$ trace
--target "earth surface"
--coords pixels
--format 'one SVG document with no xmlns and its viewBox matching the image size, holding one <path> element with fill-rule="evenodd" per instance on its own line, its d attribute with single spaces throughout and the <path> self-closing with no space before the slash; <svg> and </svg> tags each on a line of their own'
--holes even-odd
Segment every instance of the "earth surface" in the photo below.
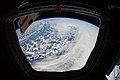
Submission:
<svg viewBox="0 0 120 80">
<path fill-rule="evenodd" d="M 25 34 L 21 34 L 20 29 L 17 29 L 16 31 L 18 38 L 20 46 L 27 59 L 30 64 L 32 68 L 38 71 L 46 71 L 63 72 L 73 70 L 77 70 L 82 68 L 85 64 L 90 55 L 90 54 L 94 47 L 96 42 L 99 30 L 99 27 L 96 26 L 88 22 L 82 20 L 70 18 L 58 17 L 54 17 L 56 18 L 49 18 L 38 20 L 32 23 L 24 33 Z"/>
</svg>

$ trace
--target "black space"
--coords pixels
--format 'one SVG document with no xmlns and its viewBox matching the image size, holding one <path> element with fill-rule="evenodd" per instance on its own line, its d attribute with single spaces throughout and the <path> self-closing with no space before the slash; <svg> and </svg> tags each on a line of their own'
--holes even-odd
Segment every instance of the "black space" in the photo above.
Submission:
<svg viewBox="0 0 120 80">
<path fill-rule="evenodd" d="M 5 47 L 6 40 L 4 40 L 3 35 L 5 35 L 1 32 L 3 32 L 1 28 L 3 27 L 1 27 L 2 25 L 2 20 L 6 14 L 7 14 L 12 10 L 19 5 L 22 0 L 0 0 L 0 20 L 1 24 L 0 29 L 0 56 L 1 62 L 0 60 L 1 64 L 0 62 L 1 67 L 0 70 L 1 80 L 32 80 L 30 79 L 23 74 L 21 72 L 17 67 L 14 62 L 12 58 L 11 58 L 9 53 L 10 53 L 12 52 L 8 50 L 10 49 L 7 49 L 6 45 Z M 115 0 L 75 0 L 73 1 L 77 1 L 81 2 L 80 1 L 84 3 L 89 4 L 101 9 L 105 10 L 107 9 L 107 5 L 110 4 L 115 4 L 120 5 L 120 1 L 119 0 L 115 2 Z M 96 70 L 96 72 L 94 71 L 93 72 L 87 79 L 88 80 L 99 80 L 98 79 L 101 80 L 107 80 L 103 78 L 104 77 L 100 78 L 99 77 L 101 77 L 96 75 L 95 75 L 97 71 L 97 73 L 101 74 Z M 118 33 L 116 31 L 116 34 L 120 35 Z M 112 32 L 111 35 L 114 35 Z M 98 77 L 96 79 L 95 78 L 96 76 Z M 120 23 L 119 21 L 120 21 L 119 19 L 118 23 Z M 115 32 L 115 28 L 114 31 Z M 102 74 L 101 75 L 102 77 Z"/>
</svg>

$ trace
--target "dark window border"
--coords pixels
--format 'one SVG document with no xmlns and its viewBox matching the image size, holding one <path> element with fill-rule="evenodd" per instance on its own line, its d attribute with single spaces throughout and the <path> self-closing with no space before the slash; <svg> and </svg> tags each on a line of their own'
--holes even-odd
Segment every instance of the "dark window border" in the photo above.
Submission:
<svg viewBox="0 0 120 80">
<path fill-rule="evenodd" d="M 32 12 L 36 12 L 34 11 L 39 9 L 34 8 L 28 9 L 28 5 L 26 10 L 21 10 L 26 7 L 24 7 L 20 9 L 16 12 L 14 12 L 8 15 L 7 19 L 5 21 L 5 26 L 4 24 L 5 30 L 5 34 L 7 42 L 7 43 L 13 54 L 12 55 L 14 56 L 17 66 L 18 64 L 22 71 L 24 72 L 29 76 L 33 78 L 39 79 L 44 78 L 42 79 L 56 80 L 57 78 L 62 79 L 67 79 L 71 80 L 72 79 L 74 80 L 74 77 L 76 80 L 79 76 L 80 77 L 82 78 L 91 73 L 91 71 L 95 69 L 95 67 L 99 62 L 100 58 L 106 47 L 108 43 L 107 44 L 108 39 L 109 38 L 107 38 L 110 25 L 109 26 L 110 22 L 110 18 L 106 16 L 109 16 L 100 11 L 87 6 L 88 7 L 84 7 L 87 5 L 82 6 L 84 5 L 75 5 L 79 7 L 80 6 L 82 10 L 79 12 L 84 11 L 85 11 L 86 14 L 91 15 L 91 14 L 100 18 L 101 23 L 100 25 L 100 29 L 97 41 L 95 47 L 92 52 L 85 66 L 80 70 L 70 71 L 61 73 L 57 72 L 38 72 L 32 69 L 29 64 L 26 60 L 26 59 L 21 49 L 20 49 L 17 37 L 15 30 L 15 27 L 13 27 L 13 21 L 18 13 L 20 12 L 19 16 L 20 15 L 22 15 Z M 71 3 L 67 5 L 72 5 Z M 33 4 L 31 4 L 31 8 L 32 6 Z M 12 14 L 16 14 L 14 15 L 10 15 Z M 36 4 L 33 5 L 37 6 L 36 5 Z M 64 1 L 63 3 L 65 4 Z M 87 9 L 88 8 L 90 9 Z M 25 13 L 26 12 L 28 13 Z"/>
</svg>

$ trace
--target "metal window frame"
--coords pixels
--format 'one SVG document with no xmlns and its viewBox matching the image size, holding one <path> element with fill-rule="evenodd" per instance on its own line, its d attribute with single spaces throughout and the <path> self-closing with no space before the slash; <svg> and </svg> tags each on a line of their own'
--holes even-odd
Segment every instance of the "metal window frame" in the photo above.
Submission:
<svg viewBox="0 0 120 80">
<path fill-rule="evenodd" d="M 97 41 L 95 47 L 92 52 L 85 66 L 80 70 L 71 71 L 59 73 L 60 72 L 38 72 L 34 70 L 30 67 L 30 65 L 27 61 L 19 45 L 16 33 L 15 32 L 15 27 L 13 27 L 13 21 L 16 17 L 16 14 L 21 13 L 18 15 L 23 15 L 31 12 L 35 12 L 36 11 L 34 10 L 39 10 L 39 6 L 38 9 L 36 9 L 36 4 L 37 5 L 42 4 L 40 3 L 32 3 L 30 4 L 19 6 L 18 10 L 16 10 L 11 13 L 7 16 L 6 17 L 4 21 L 4 27 L 5 39 L 8 41 L 6 42 L 8 47 L 12 52 L 11 56 L 13 57 L 17 65 L 19 65 L 19 66 L 24 73 L 25 73 L 30 77 L 35 79 L 39 79 L 42 78 L 43 80 L 46 79 L 53 80 L 58 79 L 63 79 L 76 80 L 79 76 L 81 80 L 83 78 L 85 77 L 91 73 L 95 68 L 98 64 L 102 55 L 106 49 L 106 48 L 108 45 L 108 38 L 110 23 L 110 16 L 105 13 L 99 10 L 87 5 L 81 4 L 79 4 L 80 7 L 76 8 L 81 11 L 80 12 L 84 11 L 85 13 L 89 15 L 93 14 L 95 16 L 97 15 L 100 19 L 101 23 Z M 78 3 L 74 3 L 76 5 L 72 5 L 74 4 L 70 2 L 70 4 L 66 3 L 68 2 L 63 2 L 63 4 L 71 5 L 75 6 L 79 6 L 78 5 Z M 43 2 L 42 5 L 46 4 L 46 5 L 50 3 L 51 2 Z M 55 2 L 52 2 L 53 5 L 55 5 Z"/>
</svg>

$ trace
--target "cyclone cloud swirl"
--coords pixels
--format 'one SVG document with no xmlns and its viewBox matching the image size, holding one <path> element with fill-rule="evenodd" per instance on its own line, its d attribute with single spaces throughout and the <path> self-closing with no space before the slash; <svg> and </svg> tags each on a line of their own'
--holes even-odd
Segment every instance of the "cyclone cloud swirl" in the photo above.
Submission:
<svg viewBox="0 0 120 80">
<path fill-rule="evenodd" d="M 38 71 L 49 71 L 62 72 L 66 71 L 73 70 L 81 69 L 85 64 L 90 54 L 94 47 L 96 42 L 99 29 L 98 27 L 90 23 L 80 20 L 69 18 L 46 18 L 48 19 L 44 19 L 33 22 L 26 31 L 23 35 L 21 34 L 19 28 L 16 32 L 18 36 L 20 46 L 28 61 L 31 64 L 32 68 Z"/>
</svg>

